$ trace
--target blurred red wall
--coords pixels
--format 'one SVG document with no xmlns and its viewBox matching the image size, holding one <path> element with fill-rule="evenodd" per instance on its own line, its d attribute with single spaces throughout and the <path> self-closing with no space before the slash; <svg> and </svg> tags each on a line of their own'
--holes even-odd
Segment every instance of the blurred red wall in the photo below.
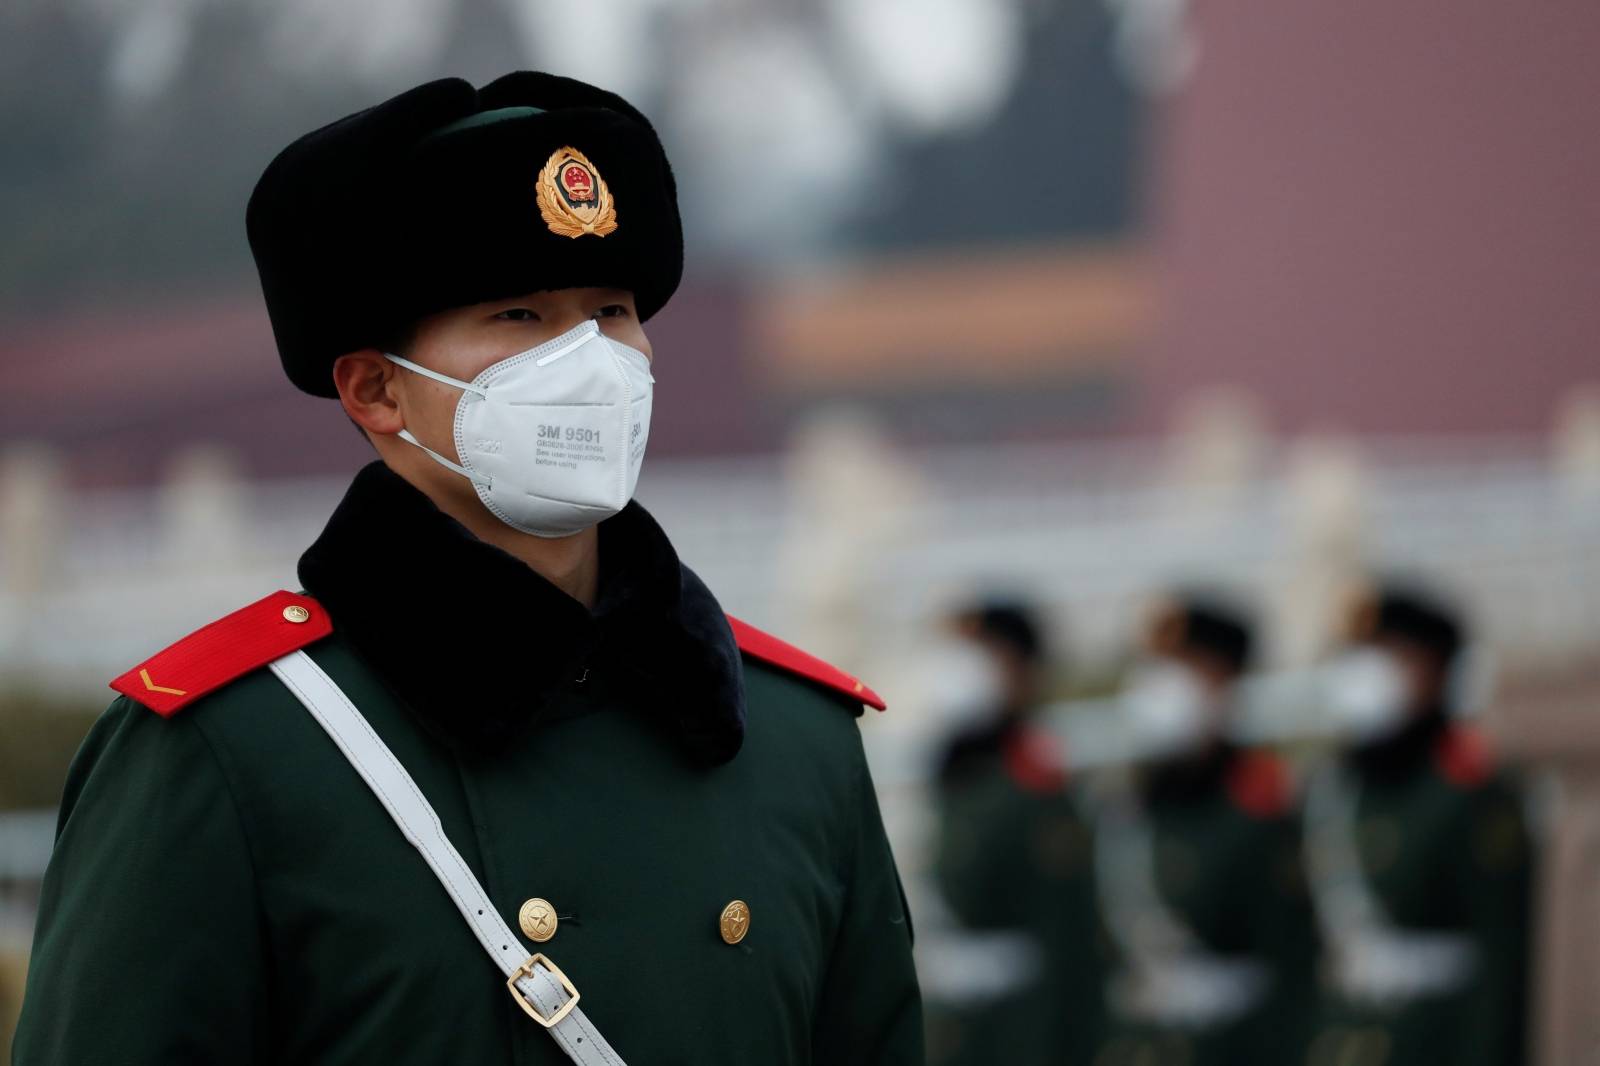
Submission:
<svg viewBox="0 0 1600 1066">
<path fill-rule="evenodd" d="M 1600 377 L 1600 142 L 1596 124 L 1600 87 L 1600 5 L 1591 0 L 1544 0 L 1531 4 L 1463 4 L 1455 0 L 1368 0 L 1283 4 L 1201 0 L 1188 15 L 1202 52 L 1192 80 L 1157 115 L 1149 197 L 1158 299 L 1163 315 L 1144 363 L 1145 421 L 1164 423 L 1185 391 L 1200 385 L 1246 383 L 1263 396 L 1278 427 L 1427 432 L 1543 430 L 1569 384 Z"/>
</svg>

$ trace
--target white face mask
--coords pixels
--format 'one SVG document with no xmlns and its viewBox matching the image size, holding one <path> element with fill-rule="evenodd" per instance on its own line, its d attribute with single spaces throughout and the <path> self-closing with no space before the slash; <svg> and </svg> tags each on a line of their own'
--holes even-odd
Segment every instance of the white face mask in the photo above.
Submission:
<svg viewBox="0 0 1600 1066">
<path fill-rule="evenodd" d="M 1135 668 L 1121 696 L 1124 713 L 1140 754 L 1152 757 L 1172 756 L 1197 749 L 1206 738 L 1213 726 L 1213 701 L 1206 686 L 1191 669 L 1175 662 L 1153 661 Z"/>
<path fill-rule="evenodd" d="M 454 438 L 460 465 L 424 445 L 403 428 L 398 435 L 423 449 L 439 463 L 469 479 L 486 508 L 508 526 L 547 539 L 571 535 L 619 512 L 634 494 L 649 431 L 653 382 L 648 359 L 642 352 L 603 336 L 592 319 L 545 343 L 490 365 L 468 384 L 394 355 L 385 355 L 392 362 L 463 391 L 454 418 Z"/>
<path fill-rule="evenodd" d="M 1376 648 L 1364 648 L 1345 653 L 1326 668 L 1326 706 L 1346 733 L 1362 744 L 1384 739 L 1396 733 L 1405 723 L 1408 704 L 1407 674 L 1392 655 Z"/>
<path fill-rule="evenodd" d="M 922 673 L 929 710 L 942 729 L 952 731 L 969 728 L 993 720 L 999 710 L 1003 694 L 1003 680 L 992 655 L 970 640 L 941 640 L 930 646 L 927 664 Z"/>
</svg>

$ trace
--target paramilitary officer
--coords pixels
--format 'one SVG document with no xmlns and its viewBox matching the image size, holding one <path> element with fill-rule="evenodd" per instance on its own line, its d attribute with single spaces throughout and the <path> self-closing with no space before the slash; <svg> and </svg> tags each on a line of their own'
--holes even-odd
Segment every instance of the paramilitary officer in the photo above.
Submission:
<svg viewBox="0 0 1600 1066">
<path fill-rule="evenodd" d="M 996 599 L 957 613 L 952 620 L 958 634 L 992 660 L 996 689 L 990 694 L 988 715 L 953 738 L 942 761 L 939 783 L 940 831 L 935 870 L 938 888 L 956 923 L 939 945 L 941 962 L 927 987 L 930 1066 L 1006 1063 L 1010 1066 L 1078 1066 L 1084 1062 L 1098 1028 L 1101 974 L 1094 946 L 1097 932 L 1090 828 L 1070 787 L 1066 757 L 1053 736 L 1033 721 L 1049 659 L 1040 627 L 1026 606 Z"/>
<path fill-rule="evenodd" d="M 1213 596 L 1190 594 L 1156 607 L 1144 636 L 1143 658 L 1125 694 L 1126 710 L 1148 760 L 1135 769 L 1132 794 L 1119 801 L 1111 795 L 1095 825 L 1100 904 L 1116 971 L 1108 987 L 1109 1031 L 1094 1061 L 1099 1066 L 1275 1066 L 1299 1060 L 1313 995 L 1315 926 L 1300 867 L 1300 825 L 1287 770 L 1273 755 L 1237 747 L 1228 737 L 1238 684 L 1249 664 L 1254 637 L 1242 613 Z"/>
<path fill-rule="evenodd" d="M 680 281 L 682 241 L 672 173 L 651 124 L 620 97 L 566 78 L 524 71 L 476 88 L 458 79 L 435 81 L 300 138 L 269 165 L 249 202 L 247 223 L 282 361 L 296 386 L 338 400 L 378 450 L 298 566 L 304 592 L 275 592 L 132 667 L 70 768 L 14 1056 L 19 1066 L 53 1063 L 696 1063 L 918 1063 L 922 1028 L 908 918 L 854 720 L 877 697 L 855 679 L 727 616 L 632 495 L 649 426 L 653 364 L 642 326 Z"/>
<path fill-rule="evenodd" d="M 1510 1066 L 1524 1060 L 1532 856 L 1521 801 L 1512 780 L 1494 766 L 1480 735 L 1454 718 L 1464 634 L 1455 612 L 1430 593 L 1393 585 L 1357 596 L 1348 621 L 1350 649 L 1336 667 L 1332 703 L 1355 740 L 1339 764 L 1316 777 L 1308 800 L 1308 841 L 1313 893 L 1329 946 L 1318 1033 L 1308 1055 L 1311 1066 L 1402 1066 L 1443 1063 L 1459 1066 Z"/>
</svg>

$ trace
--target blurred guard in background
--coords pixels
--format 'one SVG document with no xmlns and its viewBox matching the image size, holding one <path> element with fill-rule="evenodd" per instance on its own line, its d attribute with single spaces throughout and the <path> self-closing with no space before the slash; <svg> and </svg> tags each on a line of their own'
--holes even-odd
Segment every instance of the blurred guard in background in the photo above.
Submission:
<svg viewBox="0 0 1600 1066">
<path fill-rule="evenodd" d="M 1357 596 L 1348 620 L 1349 650 L 1333 667 L 1330 702 L 1355 740 L 1340 764 L 1319 775 L 1310 790 L 1308 834 L 1313 893 L 1329 947 L 1319 1028 L 1308 1066 L 1508 1066 L 1523 1061 L 1528 970 L 1531 855 L 1522 802 L 1511 782 L 1494 768 L 1480 735 L 1452 718 L 1460 689 L 1463 631 L 1456 614 L 1428 594 L 1393 586 Z"/>
<path fill-rule="evenodd" d="M 283 365 L 298 387 L 339 401 L 377 451 L 298 566 L 307 593 L 281 591 L 221 619 L 129 670 L 70 768 L 14 1053 L 17 1066 L 92 1063 L 478 1063 L 917 1064 L 923 1051 L 909 921 L 855 722 L 866 704 L 883 705 L 861 682 L 727 616 L 632 495 L 648 436 L 654 365 L 643 325 L 674 293 L 682 271 L 682 240 L 672 172 L 649 121 L 615 94 L 555 75 L 519 71 L 479 89 L 457 78 L 432 82 L 300 138 L 266 168 L 246 221 Z"/>
<path fill-rule="evenodd" d="M 944 698 L 964 705 L 953 710 L 961 722 L 945 750 L 937 772 L 941 794 L 959 793 L 966 785 L 991 778 L 1028 737 L 1033 735 L 1027 720 L 1037 707 L 1047 663 L 1040 627 L 1032 611 L 1020 603 L 996 599 L 954 612 L 948 620 L 948 627 L 960 647 L 951 652 L 961 659 L 963 679 L 954 683 L 961 690 Z"/>
<path fill-rule="evenodd" d="M 1238 683 L 1250 663 L 1253 635 L 1240 613 L 1212 598 L 1189 596 L 1157 606 L 1144 635 L 1143 657 L 1125 691 L 1125 715 L 1145 757 L 1134 769 L 1132 795 L 1107 797 L 1095 827 L 1099 898 L 1115 968 L 1107 993 L 1111 1026 L 1094 1059 L 1095 1066 L 1280 1066 L 1302 1056 L 1313 993 L 1315 925 L 1300 866 L 1300 826 L 1288 775 L 1275 755 L 1239 748 L 1227 738 Z"/>
<path fill-rule="evenodd" d="M 934 867 L 938 886 L 958 925 L 935 964 L 939 972 L 929 976 L 929 1065 L 1077 1066 L 1084 1063 L 1101 1013 L 1089 827 L 1069 789 L 1064 759 L 1053 738 L 1032 721 L 1050 664 L 1039 624 L 1026 605 L 994 600 L 954 614 L 948 623 L 961 645 L 951 656 L 967 659 L 967 683 L 953 682 L 970 705 L 963 717 L 970 720 L 949 743 L 938 773 L 940 836 Z"/>
</svg>

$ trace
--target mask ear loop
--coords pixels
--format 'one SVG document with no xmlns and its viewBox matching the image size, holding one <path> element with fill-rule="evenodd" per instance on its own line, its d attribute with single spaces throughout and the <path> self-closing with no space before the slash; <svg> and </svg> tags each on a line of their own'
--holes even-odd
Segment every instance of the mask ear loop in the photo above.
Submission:
<svg viewBox="0 0 1600 1066">
<path fill-rule="evenodd" d="M 396 435 L 420 448 L 440 464 L 456 472 L 476 484 L 486 488 L 492 486 L 492 479 L 484 475 L 469 470 L 423 444 L 406 429 L 401 429 Z"/>
<path fill-rule="evenodd" d="M 465 392 L 473 393 L 481 398 L 486 398 L 486 392 L 478 386 L 458 380 L 413 362 L 403 357 L 385 353 L 385 358 L 394 363 L 414 372 Z"/>
<path fill-rule="evenodd" d="M 396 435 L 420 448 L 440 464 L 456 472 L 476 485 L 480 485 L 486 488 L 492 486 L 492 479 L 468 469 L 425 445 L 407 429 L 403 428 Z M 486 399 L 484 390 L 469 383 L 465 383 L 422 366 L 402 357 L 385 352 L 385 358 L 416 373 Z"/>
</svg>

